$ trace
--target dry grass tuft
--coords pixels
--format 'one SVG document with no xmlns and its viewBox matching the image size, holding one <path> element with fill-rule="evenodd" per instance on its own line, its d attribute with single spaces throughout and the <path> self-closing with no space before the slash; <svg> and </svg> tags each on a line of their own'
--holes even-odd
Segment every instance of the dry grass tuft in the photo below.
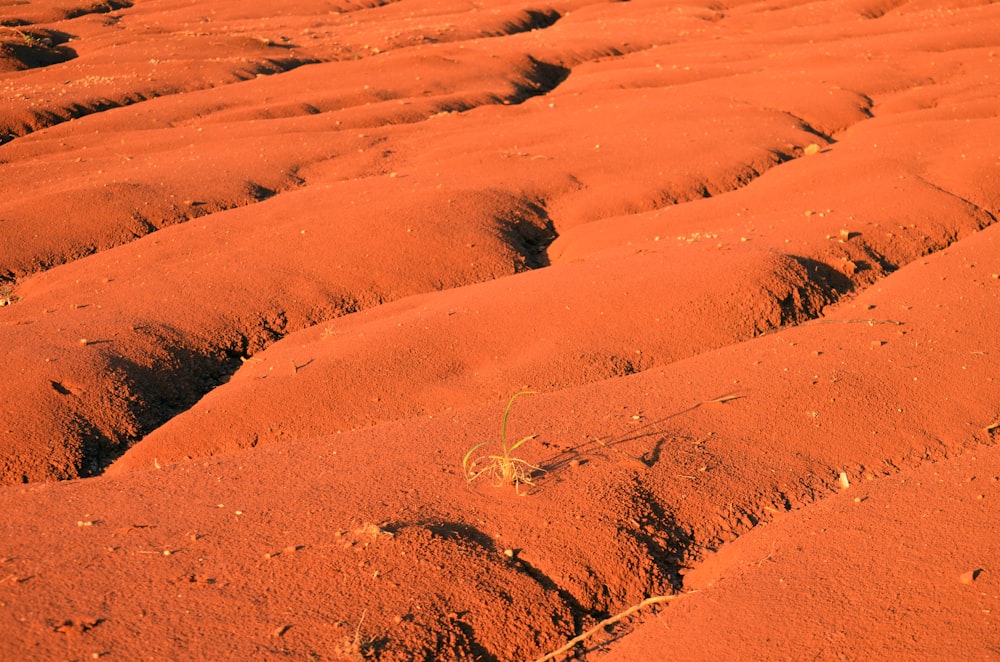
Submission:
<svg viewBox="0 0 1000 662">
<path fill-rule="evenodd" d="M 11 305 L 20 299 L 15 295 L 13 283 L 0 283 L 0 306 L 6 306 Z"/>
<path fill-rule="evenodd" d="M 513 395 L 509 401 L 502 420 L 500 442 L 482 442 L 470 448 L 463 458 L 462 467 L 466 480 L 470 483 L 484 475 L 493 479 L 496 486 L 513 485 L 517 491 L 521 484 L 532 485 L 534 472 L 544 470 L 513 455 L 516 450 L 537 435 L 529 435 L 508 446 L 507 437 L 507 424 L 511 407 L 518 397 L 535 393 L 530 391 L 521 391 Z"/>
</svg>

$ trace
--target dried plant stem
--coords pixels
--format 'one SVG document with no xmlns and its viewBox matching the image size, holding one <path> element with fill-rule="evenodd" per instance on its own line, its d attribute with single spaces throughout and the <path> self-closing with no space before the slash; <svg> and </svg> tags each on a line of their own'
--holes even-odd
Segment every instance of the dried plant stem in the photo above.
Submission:
<svg viewBox="0 0 1000 662">
<path fill-rule="evenodd" d="M 0 25 L 0 29 L 5 29 L 10 31 L 16 34 L 23 40 L 28 43 L 34 42 L 38 39 L 34 34 L 27 33 L 22 30 L 12 26 Z"/>
<path fill-rule="evenodd" d="M 640 458 L 627 453 L 595 437 L 594 441 L 601 446 L 620 455 L 626 459 L 645 465 L 647 464 Z"/>
<path fill-rule="evenodd" d="M 862 323 L 870 325 L 880 324 L 893 325 L 899 326 L 905 323 L 901 321 L 885 319 L 814 319 L 803 323 L 802 326 L 808 325 L 825 324 L 851 324 Z"/>
<path fill-rule="evenodd" d="M 620 613 L 603 620 L 599 624 L 573 639 L 559 649 L 540 657 L 536 662 L 547 662 L 569 651 L 574 647 L 600 631 L 604 628 L 614 624 L 645 607 L 678 599 L 689 593 L 650 597 Z"/>
</svg>

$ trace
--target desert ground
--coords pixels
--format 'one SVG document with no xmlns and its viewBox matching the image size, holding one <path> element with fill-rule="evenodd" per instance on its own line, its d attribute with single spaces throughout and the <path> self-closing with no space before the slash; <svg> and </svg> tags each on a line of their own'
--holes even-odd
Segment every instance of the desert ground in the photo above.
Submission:
<svg viewBox="0 0 1000 662">
<path fill-rule="evenodd" d="M 307 0 L 10 0 L 0 3 L 0 660 L 92 660 L 1000 660 L 1000 123 L 1000 4 L 980 0 Z"/>
</svg>

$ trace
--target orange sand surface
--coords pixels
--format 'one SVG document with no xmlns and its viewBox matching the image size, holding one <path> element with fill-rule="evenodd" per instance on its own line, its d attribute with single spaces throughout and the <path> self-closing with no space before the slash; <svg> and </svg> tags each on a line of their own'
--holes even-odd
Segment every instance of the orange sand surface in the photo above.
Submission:
<svg viewBox="0 0 1000 662">
<path fill-rule="evenodd" d="M 421 660 L 1000 660 L 1000 13 L 1000 5 L 980 0 L 680 0 L 304 0 L 299 3 L 173 0 L 36 0 L 0 3 L 0 660 L 344 659 Z M 488 462 L 521 439 L 511 456 L 518 480 L 505 482 Z"/>
</svg>

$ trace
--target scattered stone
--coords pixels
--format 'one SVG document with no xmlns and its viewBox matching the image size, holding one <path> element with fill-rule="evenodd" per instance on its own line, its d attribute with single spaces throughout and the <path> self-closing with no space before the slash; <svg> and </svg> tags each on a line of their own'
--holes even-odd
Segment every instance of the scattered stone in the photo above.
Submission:
<svg viewBox="0 0 1000 662">
<path fill-rule="evenodd" d="M 970 584 L 974 582 L 982 571 L 981 569 L 975 569 L 966 572 L 960 575 L 959 578 L 960 583 L 965 584 Z"/>
</svg>

